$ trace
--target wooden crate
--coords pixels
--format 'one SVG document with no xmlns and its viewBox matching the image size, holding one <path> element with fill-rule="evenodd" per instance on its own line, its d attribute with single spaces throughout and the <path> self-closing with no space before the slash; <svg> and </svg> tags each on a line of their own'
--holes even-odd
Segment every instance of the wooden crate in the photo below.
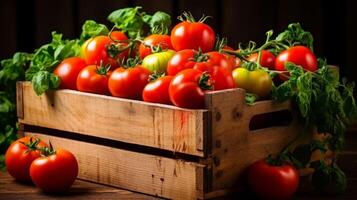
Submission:
<svg viewBox="0 0 357 200">
<path fill-rule="evenodd" d="M 29 82 L 18 82 L 17 87 L 17 112 L 21 126 L 27 135 L 37 135 L 46 140 L 51 140 L 55 147 L 68 149 L 75 154 L 79 162 L 79 178 L 157 196 L 174 199 L 205 199 L 224 195 L 233 190 L 239 189 L 237 181 L 244 170 L 253 162 L 270 154 L 278 152 L 301 131 L 296 118 L 292 111 L 291 102 L 277 103 L 270 101 L 260 101 L 251 106 L 244 104 L 244 90 L 234 89 L 207 93 L 205 97 L 206 108 L 199 110 L 183 109 L 173 106 L 157 104 L 86 93 L 70 90 L 57 90 L 38 97 L 34 92 Z M 275 124 L 274 117 L 280 118 L 284 124 Z"/>
</svg>

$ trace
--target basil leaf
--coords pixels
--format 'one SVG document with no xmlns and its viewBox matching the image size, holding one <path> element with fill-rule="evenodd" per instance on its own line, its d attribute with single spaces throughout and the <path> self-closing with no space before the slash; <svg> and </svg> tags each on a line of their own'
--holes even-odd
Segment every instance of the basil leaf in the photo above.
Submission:
<svg viewBox="0 0 357 200">
<path fill-rule="evenodd" d="M 46 71 L 40 71 L 35 74 L 34 75 L 32 79 L 32 83 L 34 90 L 37 95 L 40 95 L 49 90 L 58 88 L 60 84 L 60 80 L 59 77 L 50 72 Z"/>
<path fill-rule="evenodd" d="M 101 35 L 108 35 L 109 31 L 106 25 L 98 23 L 93 20 L 86 20 L 82 27 L 82 32 L 80 37 L 82 41 L 84 41 L 92 37 L 98 36 Z"/>
<path fill-rule="evenodd" d="M 129 38 L 135 38 L 142 35 L 143 31 L 142 32 L 142 28 L 144 24 L 143 17 L 145 14 L 144 12 L 140 12 L 141 7 L 137 6 L 139 7 L 129 8 L 125 8 L 117 10 L 113 12 L 108 16 L 108 20 L 115 24 L 117 28 L 128 34 Z"/>
</svg>

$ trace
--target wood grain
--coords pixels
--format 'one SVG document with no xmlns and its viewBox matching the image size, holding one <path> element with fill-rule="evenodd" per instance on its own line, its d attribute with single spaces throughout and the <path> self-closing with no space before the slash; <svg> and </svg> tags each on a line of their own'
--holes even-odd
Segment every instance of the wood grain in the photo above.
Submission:
<svg viewBox="0 0 357 200">
<path fill-rule="evenodd" d="M 204 165 L 156 156 L 147 154 L 139 153 L 93 144 L 56 137 L 42 134 L 25 132 L 26 135 L 36 135 L 42 139 L 51 141 L 55 148 L 64 148 L 74 153 L 79 163 L 79 178 L 96 182 L 110 185 L 135 191 L 162 197 L 177 199 L 195 199 L 203 196 L 202 188 L 197 188 L 197 182 L 202 182 L 202 180 L 197 180 L 196 171 L 203 171 Z"/>
<path fill-rule="evenodd" d="M 130 143 L 143 145 L 178 152 L 199 156 L 204 156 L 204 152 L 203 135 L 205 134 L 204 125 L 208 110 L 190 110 L 159 104 L 154 104 L 131 100 L 80 92 L 71 90 L 59 90 L 51 92 L 38 96 L 34 93 L 31 84 L 27 82 L 19 83 L 22 87 L 23 97 L 23 102 L 18 102 L 18 105 L 23 105 L 23 118 L 19 114 L 19 121 L 25 124 L 39 126 L 99 137 Z"/>
<path fill-rule="evenodd" d="M 287 126 L 281 126 L 271 127 L 250 131 L 249 128 L 249 122 L 254 115 L 279 111 L 284 110 L 292 110 L 290 102 L 278 103 L 274 103 L 271 101 L 260 101 L 251 106 L 246 105 L 244 99 L 245 92 L 240 89 L 234 89 L 223 92 L 216 92 L 206 96 L 207 109 L 212 110 L 212 161 L 213 165 L 212 174 L 212 191 L 223 189 L 229 189 L 237 184 L 237 180 L 242 174 L 246 167 L 256 160 L 278 152 L 291 140 L 296 136 L 300 129 L 295 118 L 291 124 Z"/>
</svg>

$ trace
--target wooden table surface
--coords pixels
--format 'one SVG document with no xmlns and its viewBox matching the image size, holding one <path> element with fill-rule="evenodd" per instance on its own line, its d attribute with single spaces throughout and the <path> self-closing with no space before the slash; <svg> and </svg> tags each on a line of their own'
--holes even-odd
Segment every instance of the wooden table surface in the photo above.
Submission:
<svg viewBox="0 0 357 200">
<path fill-rule="evenodd" d="M 42 193 L 41 191 L 31 184 L 23 184 L 15 182 L 9 174 L 5 172 L 0 172 L 0 199 L 8 200 L 13 199 L 17 200 L 22 199 L 40 200 L 41 199 L 64 199 L 68 200 L 75 199 L 89 200 L 96 199 L 123 199 L 127 200 L 134 199 L 159 199 L 159 198 L 112 187 L 80 180 L 76 180 L 73 186 L 66 194 L 60 195 L 51 195 Z M 315 200 L 324 199 L 353 200 L 357 199 L 357 129 L 353 129 L 346 134 L 347 135 L 346 139 L 347 143 L 345 150 L 340 154 L 338 162 L 339 162 L 340 166 L 345 172 L 348 178 L 348 187 L 345 194 L 337 196 L 323 196 L 315 194 L 298 193 L 293 199 L 298 200 Z M 223 199 L 253 199 L 249 194 L 236 194 L 231 197 L 227 197 Z"/>
</svg>

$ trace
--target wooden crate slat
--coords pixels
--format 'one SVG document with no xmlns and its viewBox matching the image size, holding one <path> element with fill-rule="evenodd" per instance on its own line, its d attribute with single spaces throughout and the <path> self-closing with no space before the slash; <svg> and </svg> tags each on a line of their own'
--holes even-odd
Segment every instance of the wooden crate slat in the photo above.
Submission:
<svg viewBox="0 0 357 200">
<path fill-rule="evenodd" d="M 244 100 L 245 92 L 239 89 L 234 89 L 223 92 L 216 92 L 206 96 L 207 109 L 212 110 L 212 122 L 211 126 L 212 132 L 212 183 L 211 188 L 213 191 L 220 190 L 228 190 L 235 186 L 239 181 L 237 179 L 248 166 L 256 160 L 278 152 L 299 133 L 300 127 L 297 122 L 296 117 L 293 116 L 293 120 L 291 124 L 287 126 L 282 126 L 270 127 L 253 131 L 249 130 L 249 123 L 253 116 L 257 115 L 285 110 L 292 110 L 290 102 L 278 103 L 274 103 L 271 101 L 260 101 L 251 106 L 246 105 Z"/>
<path fill-rule="evenodd" d="M 50 140 L 55 148 L 64 148 L 74 153 L 79 163 L 79 178 L 105 184 L 115 186 L 126 189 L 162 197 L 177 199 L 193 199 L 202 198 L 203 194 L 202 188 L 196 187 L 201 185 L 203 176 L 196 176 L 203 173 L 204 165 L 188 162 L 181 160 L 162 157 L 129 151 L 73 140 L 37 133 L 26 132 L 25 135 L 35 135 L 46 141 Z"/>
<path fill-rule="evenodd" d="M 51 92 L 38 96 L 34 93 L 31 84 L 27 82 L 23 82 L 18 85 L 19 90 L 24 98 L 18 98 L 18 107 L 23 109 L 23 115 L 18 116 L 21 123 L 78 133 L 111 139 L 130 143 L 143 145 L 198 156 L 204 156 L 204 133 L 205 135 L 204 124 L 208 110 L 193 110 L 181 109 L 176 107 L 157 104 L 152 104 L 144 102 L 86 93 L 70 90 L 59 90 Z"/>
</svg>

